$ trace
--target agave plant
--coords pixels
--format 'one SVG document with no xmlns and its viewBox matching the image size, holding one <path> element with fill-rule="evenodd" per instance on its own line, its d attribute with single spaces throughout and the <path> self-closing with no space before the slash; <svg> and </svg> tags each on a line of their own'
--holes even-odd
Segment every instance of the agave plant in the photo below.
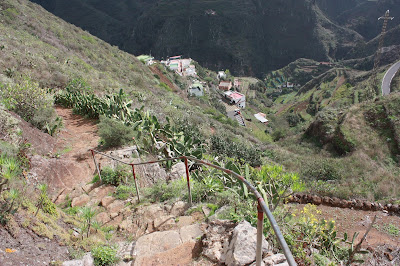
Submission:
<svg viewBox="0 0 400 266">
<path fill-rule="evenodd" d="M 4 154 L 0 155 L 0 195 L 2 191 L 6 189 L 9 182 L 20 174 L 20 165 L 17 159 L 13 157 L 10 157 Z"/>
</svg>

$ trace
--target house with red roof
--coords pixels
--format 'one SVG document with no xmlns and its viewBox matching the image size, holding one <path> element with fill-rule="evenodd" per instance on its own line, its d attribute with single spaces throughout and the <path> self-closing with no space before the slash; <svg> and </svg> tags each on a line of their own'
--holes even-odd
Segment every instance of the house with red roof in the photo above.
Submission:
<svg viewBox="0 0 400 266">
<path fill-rule="evenodd" d="M 229 100 L 230 104 L 233 104 L 240 108 L 244 109 L 245 107 L 245 95 L 235 91 L 227 91 L 225 92 L 224 93 L 224 97 Z"/>
</svg>

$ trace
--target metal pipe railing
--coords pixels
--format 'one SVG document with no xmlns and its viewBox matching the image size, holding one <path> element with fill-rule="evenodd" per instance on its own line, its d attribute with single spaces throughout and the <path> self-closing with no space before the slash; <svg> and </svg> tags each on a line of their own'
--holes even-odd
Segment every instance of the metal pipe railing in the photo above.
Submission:
<svg viewBox="0 0 400 266">
<path fill-rule="evenodd" d="M 231 175 L 245 184 L 250 191 L 256 196 L 258 202 L 257 211 L 258 215 L 257 224 L 257 237 L 256 260 L 256 265 L 258 266 L 262 264 L 262 248 L 263 226 L 263 212 L 267 215 L 268 220 L 269 220 L 285 256 L 288 264 L 291 266 L 297 265 L 291 252 L 285 240 L 273 215 L 269 209 L 263 198 L 256 188 L 247 180 L 242 176 L 230 170 L 196 158 L 189 156 L 183 156 L 170 158 L 159 160 L 137 163 L 127 163 L 106 154 L 93 150 L 91 150 L 93 158 L 95 162 L 94 153 L 98 153 L 99 154 L 128 165 L 132 165 L 132 172 L 134 177 L 137 195 L 140 202 L 138 185 L 137 184 L 134 166 L 138 165 L 142 165 L 162 162 L 174 160 L 184 160 L 186 171 L 187 182 L 188 186 L 189 202 L 191 206 L 192 201 L 188 161 L 189 160 L 220 170 Z"/>
</svg>

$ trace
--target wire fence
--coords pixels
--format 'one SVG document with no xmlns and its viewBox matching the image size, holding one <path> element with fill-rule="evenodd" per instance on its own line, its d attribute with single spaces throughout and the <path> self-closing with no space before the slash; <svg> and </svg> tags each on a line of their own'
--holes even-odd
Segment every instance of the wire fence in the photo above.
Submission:
<svg viewBox="0 0 400 266">
<path fill-rule="evenodd" d="M 231 175 L 241 182 L 245 184 L 249 190 L 256 196 L 258 204 L 257 209 L 257 237 L 256 260 L 256 266 L 262 266 L 262 250 L 263 228 L 264 213 L 265 213 L 273 229 L 285 256 L 288 264 L 291 266 L 297 265 L 289 248 L 285 240 L 273 215 L 269 209 L 263 198 L 256 188 L 247 180 L 242 176 L 230 170 L 190 156 L 183 156 L 151 161 L 134 163 L 128 163 L 104 153 L 92 149 L 91 151 L 93 159 L 98 175 L 101 181 L 101 173 L 99 165 L 96 160 L 95 153 L 116 161 L 122 164 L 128 165 L 132 167 L 132 173 L 137 194 L 138 201 L 140 202 L 139 188 L 135 170 L 135 166 L 152 164 L 169 161 L 184 160 L 185 165 L 189 204 L 192 205 L 192 198 L 190 182 L 190 176 L 188 164 L 189 160 L 196 163 L 214 168 Z"/>
</svg>

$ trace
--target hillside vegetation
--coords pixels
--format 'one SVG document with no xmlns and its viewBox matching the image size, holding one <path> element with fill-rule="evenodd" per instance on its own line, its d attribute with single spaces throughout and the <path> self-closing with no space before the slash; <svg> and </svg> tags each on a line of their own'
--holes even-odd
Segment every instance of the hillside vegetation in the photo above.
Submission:
<svg viewBox="0 0 400 266">
<path fill-rule="evenodd" d="M 239 126 L 238 122 L 227 117 L 227 109 L 216 86 L 218 82 L 215 73 L 194 63 L 207 92 L 202 98 L 188 97 L 186 89 L 191 80 L 180 76 L 158 63 L 148 67 L 131 55 L 55 17 L 37 5 L 25 0 L 5 0 L 0 3 L 0 57 L 0 227 L 2 256 L 16 252 L 5 246 L 30 236 L 17 254 L 21 260 L 30 260 L 34 255 L 45 259 L 44 263 L 59 264 L 60 260 L 78 257 L 83 251 L 91 251 L 97 265 L 110 264 L 117 262 L 117 241 L 135 241 L 149 230 L 163 230 L 154 219 L 143 221 L 145 208 L 173 208 L 171 202 L 189 200 L 186 179 L 171 177 L 177 166 L 185 166 L 182 160 L 157 164 L 153 170 L 137 168 L 142 202 L 136 201 L 137 191 L 130 166 L 101 164 L 101 171 L 95 174 L 88 148 L 95 148 L 107 152 L 126 153 L 121 157 L 132 162 L 179 156 L 190 156 L 206 160 L 230 170 L 224 173 L 192 162 L 190 167 L 193 207 L 180 215 L 193 216 L 193 224 L 213 216 L 238 222 L 244 219 L 255 225 L 257 221 L 255 214 L 257 199 L 229 171 L 239 174 L 256 186 L 281 226 L 286 240 L 299 264 L 311 265 L 321 261 L 342 264 L 353 259 L 355 237 L 351 243 L 339 235 L 334 221 L 319 217 L 320 212 L 313 206 L 306 206 L 300 211 L 291 210 L 286 203 L 295 191 L 337 196 L 345 199 L 360 198 L 395 203 L 400 194 L 396 187 L 399 176 L 399 94 L 380 99 L 370 84 L 371 72 L 351 69 L 340 64 L 324 64 L 308 59 L 299 59 L 281 69 L 268 73 L 263 80 L 248 77 L 242 79 L 241 92 L 245 93 L 248 104 L 242 114 L 246 121 L 246 127 Z M 334 37 L 335 32 L 348 36 L 357 36 L 345 29 L 338 28 L 315 7 L 307 2 L 306 9 L 315 11 L 318 30 L 330 28 L 332 32 L 323 39 L 325 56 L 330 56 L 344 39 Z M 269 222 L 265 219 L 264 232 L 274 249 L 279 249 Z M 261 111 L 266 113 L 270 123 L 266 125 L 254 120 L 254 114 Z M 180 217 L 167 216 L 168 224 L 178 225 Z M 36 244 L 39 255 L 25 252 Z M 131 155 L 118 149 L 128 144 Z M 380 68 L 378 78 L 382 75 L 387 66 Z M 235 80 L 227 70 L 227 80 Z M 296 86 L 282 87 L 292 81 Z M 397 76 L 393 85 L 399 87 Z M 398 227 L 391 225 L 395 235 Z M 131 254 L 126 260 L 133 261 Z"/>
</svg>

